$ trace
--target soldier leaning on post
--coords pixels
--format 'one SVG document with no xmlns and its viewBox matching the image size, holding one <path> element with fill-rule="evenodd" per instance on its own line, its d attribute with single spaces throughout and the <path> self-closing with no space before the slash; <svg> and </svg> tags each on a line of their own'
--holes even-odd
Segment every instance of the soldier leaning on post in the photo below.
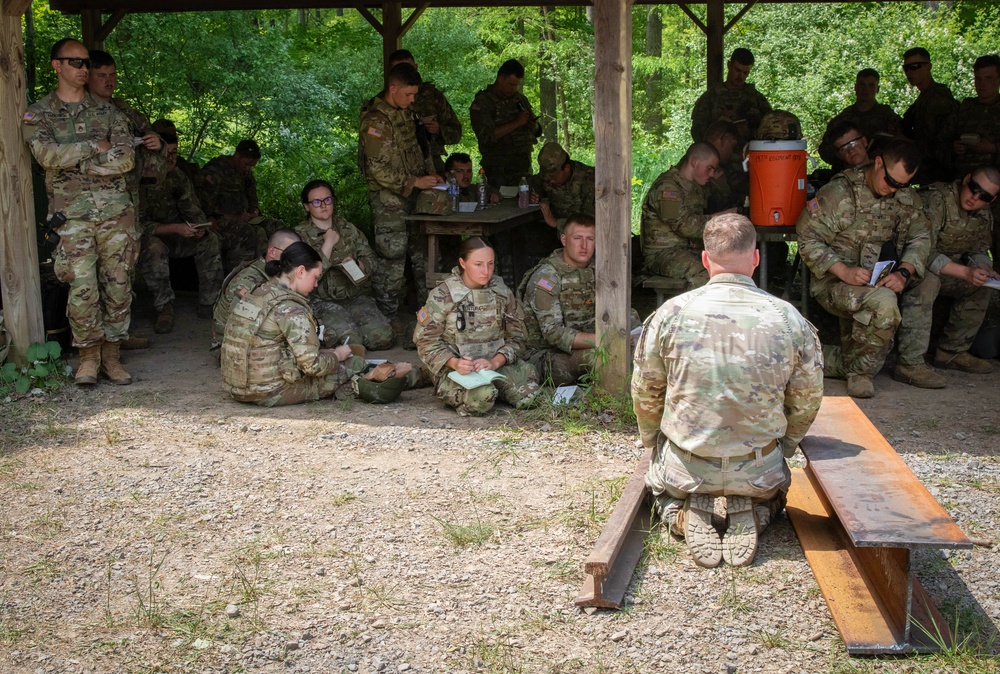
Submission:
<svg viewBox="0 0 1000 674">
<path fill-rule="evenodd" d="M 66 219 L 59 231 L 60 240 L 54 254 L 54 269 L 57 279 L 70 285 L 67 312 L 75 346 L 80 349 L 80 365 L 74 378 L 78 385 L 94 385 L 100 372 L 116 384 L 130 384 L 133 378 L 120 364 L 120 343 L 128 337 L 132 295 L 130 274 L 138 255 L 136 215 L 125 177 L 134 165 L 134 146 L 127 119 L 117 108 L 86 92 L 90 55 L 81 42 L 68 37 L 53 44 L 50 63 L 57 75 L 57 89 L 29 107 L 22 118 L 22 135 L 44 172 L 51 218 L 58 213 Z"/>
<path fill-rule="evenodd" d="M 931 244 L 926 273 L 920 282 L 903 293 L 901 301 L 901 323 L 897 333 L 899 360 L 904 363 L 922 362 L 928 349 L 931 332 L 934 302 L 939 295 L 955 298 L 933 359 L 934 366 L 977 374 L 990 374 L 993 370 L 992 364 L 968 353 L 986 315 L 993 290 L 982 286 L 986 281 L 1000 277 L 991 267 L 988 251 L 993 223 L 990 207 L 1000 192 L 1000 170 L 991 166 L 977 169 L 960 181 L 932 184 L 922 195 L 924 211 L 929 221 Z"/>
</svg>

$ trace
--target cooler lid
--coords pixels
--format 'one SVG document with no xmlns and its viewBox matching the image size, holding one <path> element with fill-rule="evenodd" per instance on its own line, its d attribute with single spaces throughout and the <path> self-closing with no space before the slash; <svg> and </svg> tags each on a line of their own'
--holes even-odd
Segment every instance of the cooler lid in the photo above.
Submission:
<svg viewBox="0 0 1000 674">
<path fill-rule="evenodd" d="M 807 145 L 806 140 L 754 140 L 749 142 L 749 152 L 760 151 L 801 151 L 806 150 Z"/>
</svg>

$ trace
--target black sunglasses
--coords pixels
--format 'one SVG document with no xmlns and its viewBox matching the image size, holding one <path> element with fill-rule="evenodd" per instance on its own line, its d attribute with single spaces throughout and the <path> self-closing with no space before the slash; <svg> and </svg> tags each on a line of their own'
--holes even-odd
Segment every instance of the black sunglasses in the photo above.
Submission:
<svg viewBox="0 0 1000 674">
<path fill-rule="evenodd" d="M 972 195 L 984 203 L 992 203 L 996 198 L 997 194 L 991 194 L 980 186 L 976 181 L 970 178 L 968 183 L 968 187 Z"/>
<path fill-rule="evenodd" d="M 929 62 L 913 62 L 902 66 L 903 70 L 907 72 L 913 72 L 919 69 L 925 65 L 929 65 Z"/>
<path fill-rule="evenodd" d="M 883 170 L 885 181 L 888 186 L 896 190 L 900 190 L 909 187 L 910 184 L 909 181 L 901 183 L 898 182 L 888 173 L 886 165 L 883 162 Z"/>
<path fill-rule="evenodd" d="M 85 68 L 90 69 L 91 65 L 91 61 L 89 58 L 67 57 L 58 57 L 53 60 L 67 61 L 69 65 L 76 69 L 80 69 Z"/>
</svg>

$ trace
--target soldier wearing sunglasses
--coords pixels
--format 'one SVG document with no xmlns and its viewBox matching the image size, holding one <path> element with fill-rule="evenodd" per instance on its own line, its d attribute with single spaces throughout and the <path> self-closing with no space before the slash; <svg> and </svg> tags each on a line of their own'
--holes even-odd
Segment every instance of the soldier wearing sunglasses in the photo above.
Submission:
<svg viewBox="0 0 1000 674">
<path fill-rule="evenodd" d="M 934 364 L 939 367 L 977 374 L 990 374 L 994 368 L 988 361 L 972 356 L 968 351 L 986 315 L 992 291 L 982 286 L 987 280 L 1000 278 L 992 268 L 987 252 L 990 242 L 993 223 L 990 207 L 1000 191 L 1000 172 L 994 167 L 983 167 L 968 174 L 960 181 L 933 184 L 923 194 L 923 206 L 930 224 L 931 248 L 926 274 L 919 283 L 902 295 L 901 308 L 902 321 L 897 336 L 899 362 L 923 362 L 929 344 L 934 301 L 940 295 L 955 298 L 934 356 Z"/>
<path fill-rule="evenodd" d="M 841 352 L 848 394 L 857 398 L 871 398 L 874 394 L 874 376 L 882 365 L 900 321 L 897 298 L 911 280 L 918 281 L 923 275 L 930 248 L 930 235 L 919 195 L 907 186 L 919 167 L 919 151 L 908 141 L 891 141 L 872 163 L 840 172 L 807 205 L 797 223 L 799 253 L 812 272 L 811 293 L 827 311 L 840 318 Z M 925 365 L 897 365 L 895 376 L 918 386 L 930 385 L 941 376 Z M 875 263 L 881 260 L 894 260 L 893 272 L 873 281 L 872 274 Z"/>
<path fill-rule="evenodd" d="M 837 156 L 836 150 L 831 144 L 831 129 L 841 122 L 848 121 L 854 124 L 865 136 L 869 143 L 873 145 L 883 138 L 901 137 L 901 119 L 889 105 L 877 102 L 877 97 L 880 87 L 880 74 L 872 68 L 864 68 L 857 73 L 854 87 L 856 98 L 855 103 L 842 110 L 828 123 L 823 142 L 819 148 L 821 158 L 836 169 L 843 166 Z"/>
<path fill-rule="evenodd" d="M 67 312 L 75 346 L 79 348 L 81 362 L 74 377 L 77 385 L 95 385 L 101 373 L 117 384 L 131 384 L 132 378 L 119 362 L 120 343 L 128 338 L 132 294 L 130 273 L 138 254 L 136 215 L 124 176 L 134 167 L 135 153 L 126 118 L 117 108 L 91 95 L 86 89 L 90 64 L 89 53 L 82 43 L 69 37 L 54 43 L 50 56 L 57 78 L 57 88 L 27 109 L 22 118 L 22 135 L 44 170 L 50 217 L 61 212 L 66 222 L 59 229 L 60 240 L 53 256 L 56 277 L 70 286 Z"/>
<path fill-rule="evenodd" d="M 923 185 L 936 181 L 948 181 L 952 176 L 946 162 L 937 161 L 945 127 L 949 124 L 958 104 L 947 85 L 935 81 L 931 72 L 932 66 L 929 52 L 922 47 L 915 47 L 905 51 L 902 68 L 907 81 L 919 91 L 918 97 L 904 113 L 902 128 L 907 137 L 915 142 L 921 154 L 921 165 L 916 181 Z"/>
</svg>

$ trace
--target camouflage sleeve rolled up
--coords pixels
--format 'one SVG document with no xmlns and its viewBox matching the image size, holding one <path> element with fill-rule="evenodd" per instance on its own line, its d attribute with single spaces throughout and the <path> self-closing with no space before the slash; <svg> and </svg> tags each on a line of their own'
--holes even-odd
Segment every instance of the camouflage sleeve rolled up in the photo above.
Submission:
<svg viewBox="0 0 1000 674">
<path fill-rule="evenodd" d="M 413 340 L 422 361 L 430 370 L 436 379 L 442 375 L 448 360 L 459 355 L 457 348 L 444 340 L 445 329 L 448 320 L 454 320 L 455 306 L 446 284 L 442 283 L 429 294 L 427 301 L 417 315 L 418 320 L 413 336 Z"/>
<path fill-rule="evenodd" d="M 382 188 L 397 194 L 406 195 L 412 190 L 415 177 L 408 173 L 399 158 L 400 153 L 396 147 L 393 125 L 390 120 L 376 109 L 372 107 L 361 121 L 360 133 L 365 150 L 365 174 L 369 181 L 374 181 Z"/>
<path fill-rule="evenodd" d="M 562 306 L 559 299 L 561 290 L 561 278 L 550 264 L 541 264 L 534 270 L 525 286 L 524 296 L 525 310 L 533 313 L 543 338 L 547 344 L 564 352 L 571 353 L 573 342 L 579 331 L 568 327 L 564 323 Z"/>
<path fill-rule="evenodd" d="M 658 334 L 664 329 L 658 326 L 663 320 L 670 320 L 665 316 L 661 316 L 662 311 L 658 311 L 647 319 L 635 349 L 634 366 L 631 389 L 634 410 L 643 447 L 649 449 L 655 447 L 664 411 L 667 386 L 667 369 L 664 359 L 660 356 Z"/>
<path fill-rule="evenodd" d="M 504 309 L 504 344 L 497 353 L 504 354 L 508 364 L 512 364 L 518 361 L 524 353 L 526 341 L 526 333 L 523 310 L 514 293 L 508 290 L 506 305 Z"/>
<path fill-rule="evenodd" d="M 315 323 L 308 311 L 298 303 L 284 302 L 274 310 L 274 318 L 279 329 L 285 337 L 288 348 L 300 371 L 307 376 L 322 377 L 336 372 L 340 363 L 334 355 L 321 352 Z"/>
<path fill-rule="evenodd" d="M 810 201 L 800 215 L 796 224 L 799 252 L 803 260 L 817 278 L 824 276 L 832 266 L 838 262 L 842 262 L 850 266 L 851 262 L 843 260 L 834 250 L 833 243 L 839 233 L 854 223 L 856 210 L 849 186 L 843 181 L 835 180 L 820 189 L 815 199 Z"/>
</svg>

